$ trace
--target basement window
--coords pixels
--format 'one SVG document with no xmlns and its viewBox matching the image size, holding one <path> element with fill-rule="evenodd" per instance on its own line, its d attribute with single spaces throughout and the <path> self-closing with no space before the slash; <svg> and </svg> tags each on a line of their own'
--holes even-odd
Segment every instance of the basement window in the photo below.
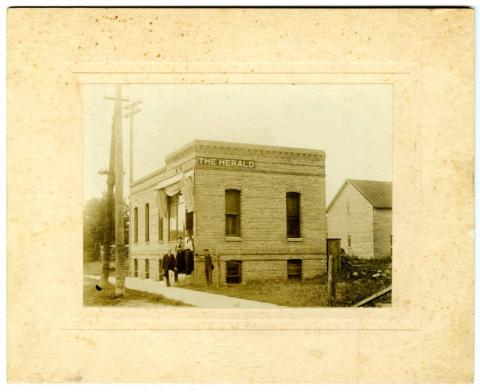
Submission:
<svg viewBox="0 0 480 392">
<path fill-rule="evenodd" d="M 287 272 L 288 280 L 302 280 L 302 260 L 296 259 L 292 259 L 287 261 Z"/>
<path fill-rule="evenodd" d="M 242 281 L 242 261 L 234 260 L 229 260 L 231 261 L 226 261 L 226 283 L 229 284 L 241 283 Z"/>
<path fill-rule="evenodd" d="M 139 260 L 135 259 L 134 260 L 133 277 L 138 277 L 138 261 Z"/>
</svg>

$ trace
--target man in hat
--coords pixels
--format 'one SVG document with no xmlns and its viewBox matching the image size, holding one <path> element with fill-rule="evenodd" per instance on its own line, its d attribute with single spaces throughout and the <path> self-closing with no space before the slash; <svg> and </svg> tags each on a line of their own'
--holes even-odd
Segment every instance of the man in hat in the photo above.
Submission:
<svg viewBox="0 0 480 392">
<path fill-rule="evenodd" d="M 176 271 L 176 259 L 172 249 L 169 249 L 169 252 L 164 255 L 163 260 L 163 269 L 166 279 L 167 288 L 168 287 L 170 287 L 170 281 L 169 274 L 170 270 Z"/>
<path fill-rule="evenodd" d="M 204 255 L 205 263 L 205 273 L 207 285 L 210 285 L 212 282 L 212 271 L 214 268 L 214 267 L 211 256 L 208 249 L 206 249 L 204 250 L 205 256 Z"/>
</svg>

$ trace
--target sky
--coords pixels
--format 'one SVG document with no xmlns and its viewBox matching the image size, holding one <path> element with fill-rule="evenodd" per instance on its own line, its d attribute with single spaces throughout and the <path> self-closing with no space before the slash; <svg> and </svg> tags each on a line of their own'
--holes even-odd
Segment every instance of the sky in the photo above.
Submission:
<svg viewBox="0 0 480 392">
<path fill-rule="evenodd" d="M 327 205 L 347 178 L 392 181 L 392 86 L 388 84 L 327 84 L 305 85 L 293 84 L 129 84 L 122 86 L 122 94 L 129 102 L 140 101 L 141 112 L 134 116 L 133 169 L 134 181 L 163 166 L 166 155 L 195 139 L 201 139 L 317 149 L 326 151 L 326 185 Z M 98 174 L 99 170 L 108 168 L 112 118 L 114 102 L 104 96 L 114 96 L 116 86 L 105 84 L 88 84 L 83 86 L 84 132 L 84 201 L 100 196 L 106 189 L 106 177 Z M 129 155 L 129 141 L 130 121 L 124 118 L 123 127 L 125 181 L 124 194 L 128 197 Z"/>
</svg>

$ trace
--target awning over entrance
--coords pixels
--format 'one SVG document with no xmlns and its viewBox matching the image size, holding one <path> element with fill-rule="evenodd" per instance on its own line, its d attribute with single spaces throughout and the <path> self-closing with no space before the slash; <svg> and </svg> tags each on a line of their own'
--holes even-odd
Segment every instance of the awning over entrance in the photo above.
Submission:
<svg viewBox="0 0 480 392">
<path fill-rule="evenodd" d="M 190 171 L 173 176 L 158 183 L 155 188 L 157 192 L 157 201 L 159 212 L 164 218 L 167 218 L 168 214 L 167 196 L 173 196 L 180 192 L 184 195 L 185 201 L 185 207 L 187 212 L 193 211 L 194 197 L 193 198 L 194 171 L 190 169 Z"/>
</svg>

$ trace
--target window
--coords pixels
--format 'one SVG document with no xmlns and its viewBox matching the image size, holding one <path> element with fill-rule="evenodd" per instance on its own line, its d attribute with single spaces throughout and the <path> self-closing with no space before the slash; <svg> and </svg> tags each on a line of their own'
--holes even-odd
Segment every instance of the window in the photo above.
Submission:
<svg viewBox="0 0 480 392">
<path fill-rule="evenodd" d="M 188 232 L 189 230 L 192 235 L 193 233 L 193 225 L 194 227 L 193 220 L 194 220 L 193 211 L 191 212 L 186 212 L 186 229 Z"/>
<path fill-rule="evenodd" d="M 158 241 L 163 241 L 163 217 L 162 217 L 159 212 L 158 219 Z"/>
<path fill-rule="evenodd" d="M 347 214 L 350 215 L 351 213 L 351 209 L 350 200 L 347 200 Z"/>
<path fill-rule="evenodd" d="M 180 193 L 175 195 L 167 198 L 168 204 L 168 214 L 169 212 L 168 223 L 169 241 L 176 241 L 179 237 L 184 235 L 185 225 L 185 204 L 183 198 Z"/>
<path fill-rule="evenodd" d="M 182 194 L 179 194 L 178 201 L 178 207 L 177 211 L 178 221 L 178 229 L 177 229 L 179 238 L 181 235 L 184 239 L 185 232 L 186 212 L 185 204 L 184 202 L 184 198 Z"/>
<path fill-rule="evenodd" d="M 178 195 L 174 195 L 176 196 L 168 197 L 168 203 L 169 223 L 169 241 L 173 241 L 178 239 Z"/>
<path fill-rule="evenodd" d="M 300 238 L 300 193 L 294 192 L 288 192 L 286 198 L 287 220 L 287 238 Z"/>
<path fill-rule="evenodd" d="M 225 236 L 240 237 L 240 192 L 241 191 L 237 190 L 230 189 L 225 191 Z"/>
<path fill-rule="evenodd" d="M 149 243 L 149 234 L 150 228 L 149 215 L 149 203 L 145 204 L 145 242 Z"/>
<path fill-rule="evenodd" d="M 351 247 L 351 235 L 348 235 L 348 247 Z"/>
<path fill-rule="evenodd" d="M 145 262 L 145 266 L 144 277 L 145 279 L 149 279 L 150 275 L 150 268 L 149 259 L 146 259 Z"/>
<path fill-rule="evenodd" d="M 134 266 L 133 273 L 133 277 L 138 277 L 138 260 L 136 259 L 134 259 Z"/>
<path fill-rule="evenodd" d="M 301 280 L 302 278 L 302 260 L 296 259 L 292 259 L 287 261 L 287 274 L 288 280 Z"/>
<path fill-rule="evenodd" d="M 231 260 L 226 262 L 226 283 L 230 284 L 233 283 L 241 283 L 242 281 L 242 261 L 235 260 Z"/>
<path fill-rule="evenodd" d="M 138 209 L 136 206 L 134 209 L 134 243 L 138 243 Z"/>
</svg>

